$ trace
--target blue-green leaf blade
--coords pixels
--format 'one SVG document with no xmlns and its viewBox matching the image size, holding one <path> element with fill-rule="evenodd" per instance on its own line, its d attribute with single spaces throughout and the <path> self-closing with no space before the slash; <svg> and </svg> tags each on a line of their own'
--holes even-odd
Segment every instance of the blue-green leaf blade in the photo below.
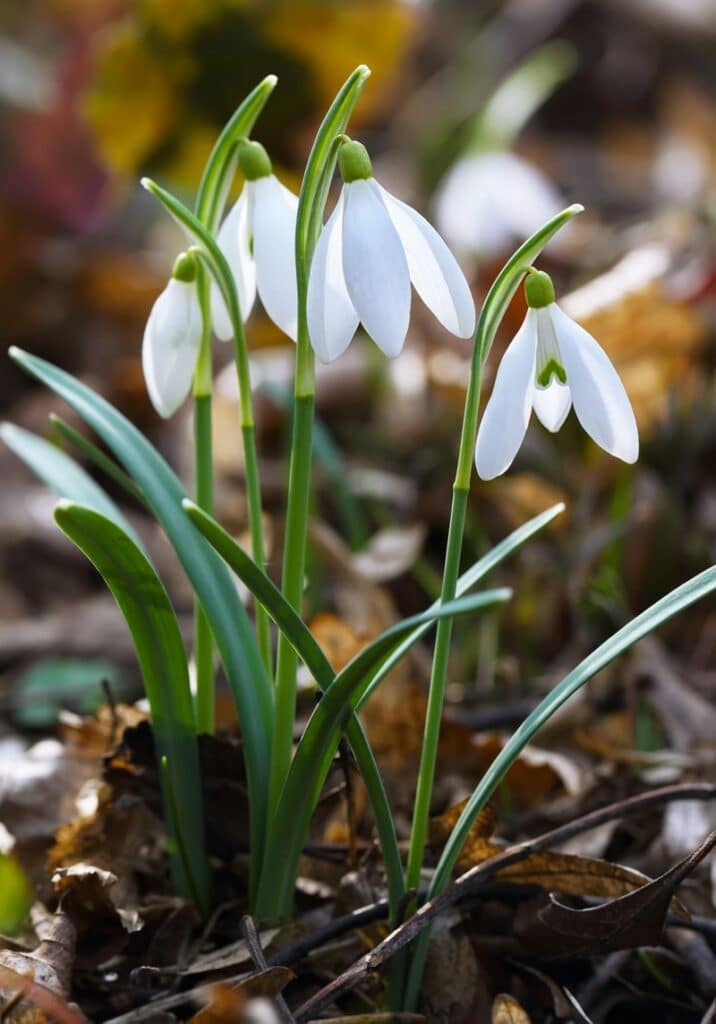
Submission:
<svg viewBox="0 0 716 1024">
<path fill-rule="evenodd" d="M 119 526 L 139 544 L 138 538 L 114 502 L 82 466 L 55 445 L 41 437 L 12 423 L 3 423 L 0 429 L 0 436 L 5 443 L 59 498 L 74 501 L 100 512 Z"/>
<path fill-rule="evenodd" d="M 206 512 L 187 499 L 182 504 L 196 526 L 266 610 L 303 660 L 319 686 L 324 692 L 334 683 L 335 673 L 315 638 L 293 607 L 265 573 L 219 524 Z M 395 912 L 404 893 L 403 869 L 392 817 L 380 774 L 369 744 L 358 718 L 353 716 L 345 729 L 368 793 L 379 834 L 384 857 L 391 909 Z"/>
<path fill-rule="evenodd" d="M 329 769 L 342 731 L 360 699 L 361 691 L 369 682 L 373 668 L 402 639 L 413 632 L 416 626 L 462 615 L 501 603 L 509 599 L 512 591 L 502 588 L 463 598 L 430 609 L 422 614 L 406 619 L 392 627 L 367 646 L 337 675 L 333 684 L 325 693 L 312 715 L 300 740 L 289 771 L 267 841 L 263 879 L 268 885 L 259 890 L 259 907 L 270 914 L 276 907 L 285 905 L 290 896 L 286 888 L 292 884 L 301 849 L 310 824 L 310 819 Z"/>
<path fill-rule="evenodd" d="M 439 860 L 429 891 L 429 899 L 437 896 L 447 884 L 469 832 L 477 816 L 487 803 L 517 757 L 538 731 L 566 701 L 595 675 L 630 647 L 684 609 L 716 590 L 716 567 L 711 567 L 680 586 L 637 616 L 589 655 L 546 696 L 510 738 L 480 781 L 458 819 Z M 418 995 L 429 942 L 429 930 L 424 930 L 415 941 L 406 990 L 407 1005 L 414 1005 Z"/>
<path fill-rule="evenodd" d="M 117 602 L 131 632 L 151 710 L 158 755 L 168 759 L 172 788 L 182 809 L 181 835 L 174 838 L 185 847 L 190 875 L 186 876 L 182 859 L 175 854 L 172 858 L 175 881 L 183 895 L 190 896 L 195 892 L 202 912 L 208 911 L 209 891 L 204 836 L 199 760 L 186 655 L 178 623 L 169 598 L 152 565 L 135 543 L 118 525 L 96 510 L 64 501 L 56 507 L 55 518 L 60 528 L 97 568 Z"/>
<path fill-rule="evenodd" d="M 188 520 L 180 504 L 186 495 L 178 479 L 166 462 L 141 433 L 116 409 L 89 388 L 53 364 L 13 347 L 9 353 L 16 363 L 47 386 L 68 403 L 95 431 L 138 485 L 173 546 L 210 622 L 240 717 L 251 802 L 252 856 L 256 870 L 261 859 L 265 830 L 271 725 L 273 711 L 271 683 L 266 674 L 251 625 L 226 566 Z"/>
<path fill-rule="evenodd" d="M 716 590 L 716 565 L 706 570 L 680 586 L 638 615 L 597 648 L 555 686 L 513 734 L 476 788 L 457 822 L 440 859 L 431 888 L 432 895 L 438 892 L 446 882 L 475 819 L 520 753 L 538 731 L 564 703 L 594 676 L 629 648 L 683 610 Z"/>
</svg>

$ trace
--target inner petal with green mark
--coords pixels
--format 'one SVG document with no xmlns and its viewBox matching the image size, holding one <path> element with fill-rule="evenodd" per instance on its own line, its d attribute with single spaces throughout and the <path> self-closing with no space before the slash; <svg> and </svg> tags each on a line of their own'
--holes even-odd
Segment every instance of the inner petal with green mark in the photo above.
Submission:
<svg viewBox="0 0 716 1024">
<path fill-rule="evenodd" d="M 540 387 L 547 388 L 550 384 L 554 376 L 562 384 L 566 384 L 567 380 L 566 372 L 563 366 L 554 358 L 550 358 L 544 366 L 539 371 L 537 377 L 537 382 Z"/>
<path fill-rule="evenodd" d="M 539 388 L 548 388 L 554 377 L 562 385 L 567 384 L 567 376 L 551 317 L 548 309 L 541 309 L 536 311 L 537 321 L 537 340 L 536 381 Z"/>
</svg>

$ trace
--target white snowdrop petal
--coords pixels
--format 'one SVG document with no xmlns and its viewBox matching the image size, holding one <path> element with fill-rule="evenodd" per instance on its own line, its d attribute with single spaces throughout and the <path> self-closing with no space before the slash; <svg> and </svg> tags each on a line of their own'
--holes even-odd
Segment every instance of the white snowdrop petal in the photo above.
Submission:
<svg viewBox="0 0 716 1024">
<path fill-rule="evenodd" d="M 565 205 L 557 191 L 538 169 L 515 155 L 507 152 L 487 152 L 467 156 L 458 160 L 442 179 L 437 191 L 435 209 L 437 226 L 449 243 L 461 252 L 477 252 L 486 256 L 497 254 L 506 248 L 516 236 L 522 241 Z"/>
<path fill-rule="evenodd" d="M 557 432 L 564 423 L 571 408 L 571 396 L 569 387 L 560 383 L 553 377 L 551 382 L 547 388 L 535 387 L 533 397 L 533 407 L 536 415 L 545 428 L 552 432 Z"/>
<path fill-rule="evenodd" d="M 639 450 L 638 428 L 631 405 L 620 378 L 606 354 L 594 338 L 553 303 L 542 312 L 551 318 L 559 346 L 576 415 L 584 429 L 604 450 L 628 463 L 636 462 Z"/>
<path fill-rule="evenodd" d="M 342 258 L 343 220 L 343 193 L 319 237 L 311 265 L 307 299 L 307 315 L 310 341 L 321 363 L 328 363 L 337 358 L 346 350 L 355 333 L 359 319 L 348 294 L 343 274 Z"/>
<path fill-rule="evenodd" d="M 295 248 L 295 228 L 298 199 L 290 190 L 280 183 L 273 174 L 249 183 L 247 187 L 252 188 L 253 212 L 253 253 L 256 270 L 256 280 L 259 296 L 266 312 L 282 331 L 295 341 L 297 334 L 297 302 Z"/>
<path fill-rule="evenodd" d="M 412 283 L 423 301 L 447 330 L 460 337 L 471 337 L 475 328 L 475 307 L 468 284 L 456 260 L 441 237 L 423 216 L 376 184 L 403 245 Z"/>
<path fill-rule="evenodd" d="M 247 319 L 254 305 L 256 292 L 256 269 L 251 250 L 251 232 L 249 195 L 245 187 L 220 227 L 216 240 L 226 259 L 233 274 L 237 289 L 242 318 Z M 227 341 L 233 337 L 233 332 L 222 294 L 212 279 L 211 290 L 211 309 L 214 332 L 220 340 Z"/>
<path fill-rule="evenodd" d="M 166 418 L 172 415 L 185 399 L 190 390 L 200 346 L 202 325 L 201 314 L 194 285 L 171 279 L 155 303 L 146 324 L 142 349 L 142 364 L 149 397 L 158 414 Z"/>
<path fill-rule="evenodd" d="M 402 243 L 380 195 L 369 180 L 357 180 L 344 185 L 343 246 L 343 270 L 348 293 L 354 308 L 368 333 L 387 356 L 396 357 L 402 349 L 408 329 L 410 309 L 410 274 Z"/>
<path fill-rule="evenodd" d="M 531 413 L 535 386 L 535 370 L 537 343 L 537 323 L 533 310 L 528 310 L 526 318 L 517 334 L 506 350 L 498 369 L 491 396 L 483 414 L 478 433 L 475 455 L 476 470 L 482 479 L 489 480 L 501 475 L 511 464 L 523 441 Z"/>
</svg>

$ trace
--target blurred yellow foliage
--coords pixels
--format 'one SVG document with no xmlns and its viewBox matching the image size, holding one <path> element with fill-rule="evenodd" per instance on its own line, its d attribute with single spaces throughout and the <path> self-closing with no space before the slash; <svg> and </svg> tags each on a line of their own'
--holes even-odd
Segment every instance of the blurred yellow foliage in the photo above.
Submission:
<svg viewBox="0 0 716 1024">
<path fill-rule="evenodd" d="M 366 62 L 372 70 L 371 80 L 357 109 L 354 123 L 359 123 L 374 114 L 381 104 L 384 88 L 388 87 L 395 70 L 396 61 L 404 52 L 415 24 L 414 9 L 392 0 L 349 0 L 339 3 L 331 3 L 324 0 L 306 0 L 298 4 L 293 0 L 277 4 L 265 23 L 266 35 L 281 47 L 293 52 L 311 67 L 315 86 L 321 104 L 326 105 L 341 86 L 349 69 Z"/>
<path fill-rule="evenodd" d="M 134 172 L 160 143 L 172 125 L 175 115 L 177 93 L 189 76 L 191 66 L 189 58 L 183 54 L 168 56 L 160 63 L 145 45 L 132 24 L 125 23 L 112 29 L 103 40 L 93 88 L 85 98 L 83 112 L 94 134 L 101 156 L 112 168 L 121 172 Z"/>
<path fill-rule="evenodd" d="M 195 184 L 220 127 L 244 95 L 267 73 L 278 73 L 280 81 L 275 97 L 263 115 L 258 135 L 284 159 L 292 157 L 297 139 L 303 144 L 303 130 L 318 120 L 347 75 L 358 63 L 369 63 L 374 73 L 356 115 L 362 121 L 379 111 L 412 38 L 417 19 L 413 8 L 398 0 L 301 0 L 278 0 L 270 5 L 234 0 L 131 0 L 125 4 L 123 17 L 108 24 L 95 37 L 95 64 L 83 110 L 95 138 L 100 157 L 112 171 L 133 176 L 139 172 L 162 173 L 182 185 Z"/>
<path fill-rule="evenodd" d="M 142 19 L 149 28 L 154 30 L 166 39 L 176 43 L 186 40 L 198 29 L 207 24 L 220 15 L 223 9 L 229 6 L 246 6 L 236 1 L 231 5 L 231 0 L 142 0 L 140 11 Z"/>
</svg>

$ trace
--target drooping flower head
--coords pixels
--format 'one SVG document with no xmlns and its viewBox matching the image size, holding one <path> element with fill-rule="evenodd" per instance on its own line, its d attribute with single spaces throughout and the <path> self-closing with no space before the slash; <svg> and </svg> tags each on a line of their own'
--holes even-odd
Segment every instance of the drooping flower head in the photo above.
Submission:
<svg viewBox="0 0 716 1024">
<path fill-rule="evenodd" d="M 196 289 L 196 261 L 190 251 L 179 255 L 174 265 L 171 278 L 154 303 L 146 324 L 143 340 L 142 355 L 143 371 L 150 399 L 157 412 L 164 418 L 170 417 L 189 394 L 201 344 L 202 330 L 202 317 Z"/>
<path fill-rule="evenodd" d="M 471 255 L 486 259 L 497 257 L 507 249 L 514 240 L 526 238 L 562 209 L 565 204 L 557 189 L 536 167 L 509 151 L 488 150 L 469 154 L 458 159 L 443 177 L 436 191 L 435 202 L 436 224 L 447 241 L 459 255 Z"/>
<path fill-rule="evenodd" d="M 503 473 L 511 464 L 523 441 L 532 411 L 549 431 L 556 432 L 562 426 L 572 405 L 580 423 L 589 436 L 606 451 L 628 463 L 636 462 L 639 449 L 638 431 L 632 408 L 620 378 L 604 351 L 592 336 L 563 312 L 556 303 L 553 285 L 548 274 L 530 269 L 524 283 L 528 312 L 520 329 L 506 351 L 497 372 L 492 394 L 484 412 L 478 433 L 475 456 L 477 472 L 484 479 L 491 479 Z"/>
<path fill-rule="evenodd" d="M 297 302 L 294 240 L 298 198 L 275 177 L 269 157 L 262 145 L 254 141 L 243 141 L 239 147 L 239 165 L 246 180 L 241 193 L 220 227 L 217 239 L 235 278 L 242 318 L 247 319 L 253 307 L 257 291 L 266 312 L 282 331 L 295 340 L 297 331 Z M 221 340 L 229 340 L 234 334 L 223 299 L 216 284 L 212 282 L 211 309 L 215 333 Z"/>
<path fill-rule="evenodd" d="M 409 322 L 412 283 L 419 295 L 446 329 L 460 337 L 471 337 L 475 324 L 475 310 L 469 287 L 458 264 L 440 236 L 422 216 L 381 187 L 374 178 L 370 159 L 364 145 L 347 139 L 339 148 L 338 163 L 344 185 L 335 208 L 323 229 L 312 260 L 308 290 L 307 311 L 310 340 L 320 361 L 328 363 L 343 354 L 360 323 L 388 357 L 396 357 L 403 348 Z"/>
</svg>

